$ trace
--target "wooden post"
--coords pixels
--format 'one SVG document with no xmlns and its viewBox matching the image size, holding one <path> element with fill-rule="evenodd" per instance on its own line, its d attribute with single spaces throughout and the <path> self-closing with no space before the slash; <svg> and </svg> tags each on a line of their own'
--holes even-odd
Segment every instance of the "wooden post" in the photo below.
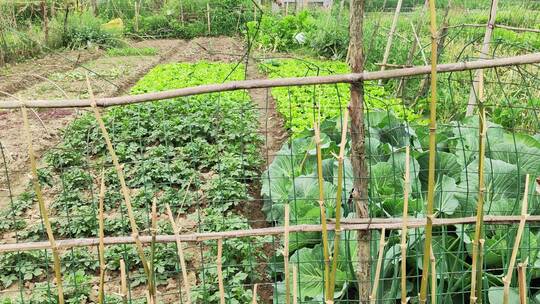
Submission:
<svg viewBox="0 0 540 304">
<path fill-rule="evenodd" d="M 45 45 L 47 45 L 49 40 L 49 29 L 48 22 L 47 9 L 47 5 L 46 0 L 42 0 L 41 5 L 42 12 L 43 18 L 43 25 L 44 37 Z"/>
<path fill-rule="evenodd" d="M 138 32 L 139 30 L 139 9 L 140 11 L 139 4 L 140 6 L 139 1 L 135 1 L 134 5 L 135 23 L 135 31 Z"/>
<path fill-rule="evenodd" d="M 496 11 L 497 13 L 498 0 L 492 0 L 491 5 L 490 14 L 488 22 L 486 26 L 486 30 L 480 55 L 480 59 L 485 59 L 488 57 L 489 47 L 494 27 L 495 27 Z M 482 85 L 481 84 L 483 81 L 483 70 L 478 70 L 475 74 L 473 85 L 471 89 L 466 112 L 466 116 L 470 116 L 473 114 L 477 99 L 477 94 L 479 93 L 479 89 Z"/>
<path fill-rule="evenodd" d="M 368 209 L 367 194 L 368 186 L 368 175 L 366 163 L 365 146 L 364 113 L 364 84 L 362 80 L 355 83 L 351 84 L 351 94 L 350 103 L 348 107 L 349 115 L 351 119 L 350 129 L 351 137 L 351 161 L 353 169 L 354 179 L 353 190 L 352 194 L 357 217 L 366 218 L 369 216 Z M 363 72 L 364 66 L 363 43 L 363 20 L 365 0 L 351 0 L 350 5 L 350 23 L 349 30 L 350 34 L 349 51 L 350 53 L 349 62 L 352 72 L 358 73 Z M 359 298 L 361 303 L 365 303 L 369 302 L 370 288 L 370 244 L 369 239 L 370 233 L 367 231 L 358 231 L 358 257 L 359 266 L 356 274 L 358 282 Z"/>
<path fill-rule="evenodd" d="M 207 25 L 208 35 L 210 35 L 211 31 L 211 26 L 210 9 L 210 5 L 208 1 L 207 4 Z"/>
<path fill-rule="evenodd" d="M 393 40 L 393 37 L 395 33 L 400 12 L 402 4 L 402 0 L 398 0 L 398 1 L 393 18 L 393 19 L 387 42 L 384 53 L 382 62 L 381 71 L 384 71 L 386 68 L 386 66 L 390 52 Z M 379 85 L 381 85 L 383 80 L 379 80 Z"/>
<path fill-rule="evenodd" d="M 96 16 L 98 15 L 98 9 L 97 0 L 91 0 L 91 3 L 92 11 L 95 17 Z"/>
</svg>

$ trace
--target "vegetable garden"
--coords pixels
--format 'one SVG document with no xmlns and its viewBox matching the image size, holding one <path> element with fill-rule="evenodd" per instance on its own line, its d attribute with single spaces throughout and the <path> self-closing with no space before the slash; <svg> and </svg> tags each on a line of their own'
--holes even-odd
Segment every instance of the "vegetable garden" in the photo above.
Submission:
<svg viewBox="0 0 540 304">
<path fill-rule="evenodd" d="M 1 137 L 0 217 L 0 303 L 324 303 L 540 303 L 540 94 L 539 87 L 540 40 L 538 7 L 501 1 L 497 22 L 511 28 L 498 28 L 490 22 L 497 0 L 478 7 L 465 1 L 425 1 L 405 1 L 407 15 L 399 15 L 400 0 L 379 6 L 366 0 L 333 1 L 333 7 L 273 5 L 264 1 L 205 1 L 138 1 L 133 8 L 128 1 L 76 2 L 78 12 L 66 13 L 63 33 L 61 15 L 52 15 L 53 29 L 61 31 L 64 47 L 77 48 L 96 44 L 105 49 L 103 57 L 142 60 L 161 51 L 153 47 L 135 47 L 122 41 L 124 35 L 144 39 L 230 35 L 243 49 L 212 47 L 212 37 L 197 49 L 215 60 L 161 60 L 131 86 L 127 94 L 115 97 L 93 96 L 100 87 L 96 79 L 111 81 L 84 65 L 85 74 L 53 73 L 44 77 L 49 84 L 74 76 L 86 86 L 74 99 L 28 98 L 0 90 L 7 98 L 0 101 L 0 116 L 20 115 L 21 126 L 12 128 L 28 152 L 28 165 L 13 169 L 14 158 Z M 36 134 L 29 126 L 60 107 L 78 109 L 50 149 L 35 149 Z M 112 33 L 99 24 L 116 17 L 126 20 L 120 33 Z M 485 55 L 481 40 L 489 27 L 497 29 Z M 453 29 L 452 25 L 481 22 L 484 26 Z M 521 20 L 509 13 L 516 6 L 525 13 Z M 388 62 L 382 52 L 388 42 L 392 51 Z M 11 51 L 3 53 L 3 61 L 18 55 Z M 459 16 L 468 9 L 471 16 Z"/>
</svg>

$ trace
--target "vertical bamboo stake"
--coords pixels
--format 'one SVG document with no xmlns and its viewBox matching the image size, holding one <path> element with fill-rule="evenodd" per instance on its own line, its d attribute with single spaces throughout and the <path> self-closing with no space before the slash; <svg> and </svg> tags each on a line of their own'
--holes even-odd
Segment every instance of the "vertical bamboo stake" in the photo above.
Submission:
<svg viewBox="0 0 540 304">
<path fill-rule="evenodd" d="M 426 0 L 421 10 L 418 22 L 415 28 L 411 20 L 410 22 L 411 27 L 415 38 L 413 41 L 411 48 L 409 52 L 406 64 L 411 66 L 417 47 L 420 47 L 421 54 L 425 57 L 420 41 L 418 37 L 417 33 L 421 31 L 425 12 L 428 5 L 428 0 Z M 406 78 L 400 78 L 397 90 L 397 94 L 398 96 L 402 95 L 404 87 L 406 82 Z"/>
<path fill-rule="evenodd" d="M 289 204 L 285 204 L 284 209 L 285 207 L 284 213 L 285 211 L 284 218 L 284 248 L 283 252 L 284 262 L 284 270 L 285 292 L 285 303 L 290 304 L 290 289 L 289 266 L 289 229 L 290 213 L 290 209 Z"/>
<path fill-rule="evenodd" d="M 392 45 L 393 41 L 393 38 L 396 30 L 398 19 L 401 9 L 402 4 L 402 0 L 398 0 L 398 1 L 394 14 L 392 23 L 384 53 L 382 62 L 381 71 L 384 71 L 386 68 L 386 66 Z M 379 85 L 382 85 L 382 80 L 379 80 Z"/>
<path fill-rule="evenodd" d="M 378 255 L 375 275 L 374 279 L 374 283 L 370 297 L 370 302 L 371 304 L 375 304 L 377 301 L 377 294 L 380 276 L 382 266 L 382 262 L 384 258 L 384 249 L 386 244 L 385 239 L 385 228 L 382 228 L 380 238 Z"/>
<path fill-rule="evenodd" d="M 408 226 L 407 228 L 408 220 L 408 205 L 409 199 L 410 177 L 410 147 L 406 145 L 405 175 L 404 173 L 404 196 L 403 219 L 401 237 L 401 242 L 400 246 L 401 252 L 401 303 L 406 304 L 408 299 L 407 300 L 406 271 L 406 258 L 407 240 Z"/>
<path fill-rule="evenodd" d="M 210 9 L 210 5 L 208 1 L 207 4 L 207 25 L 208 35 L 210 35 L 211 31 L 211 26 Z"/>
<path fill-rule="evenodd" d="M 368 194 L 368 174 L 366 162 L 365 147 L 364 110 L 364 84 L 361 79 L 359 82 L 351 84 L 351 94 L 349 108 L 349 115 L 351 119 L 350 131 L 351 137 L 351 161 L 353 169 L 354 179 L 354 187 L 352 195 L 355 206 L 356 216 L 360 218 L 365 218 L 369 217 L 367 196 Z M 358 73 L 363 72 L 364 66 L 363 41 L 363 30 L 364 0 L 351 0 L 350 5 L 350 22 L 349 31 L 350 35 L 349 48 L 349 62 L 352 73 Z M 358 282 L 359 298 L 361 303 L 367 303 L 369 300 L 371 280 L 370 273 L 370 231 L 358 231 L 357 235 L 358 245 L 358 251 L 357 256 L 359 263 L 356 275 Z"/>
<path fill-rule="evenodd" d="M 112 144 L 110 137 L 95 101 L 95 98 L 90 83 L 88 75 L 86 75 L 86 80 L 91 102 L 91 106 L 104 138 L 106 142 L 107 148 L 116 170 L 117 175 L 119 179 L 124 200 L 127 210 L 133 237 L 135 241 L 136 247 L 149 283 L 151 280 L 151 275 L 148 263 L 141 243 L 139 239 L 139 233 L 132 208 L 129 190 L 126 184 L 122 168 L 119 163 L 118 158 Z M 149 292 L 153 293 L 152 285 L 148 283 Z"/>
<path fill-rule="evenodd" d="M 49 241 L 53 257 L 54 269 L 58 293 L 58 304 L 64 304 L 63 284 L 62 279 L 60 257 L 49 218 L 43 197 L 40 183 L 39 183 L 36 158 L 35 158 L 31 135 L 28 118 L 27 108 L 24 105 L 21 109 L 29 156 L 32 175 L 32 182 L 36 196 L 40 212 L 46 231 Z"/>
<path fill-rule="evenodd" d="M 346 110 L 344 113 L 342 128 L 340 148 L 338 159 L 337 193 L 336 196 L 336 210 L 335 208 L 336 217 L 334 239 L 334 245 L 332 259 L 332 264 L 329 282 L 329 294 L 328 298 L 332 300 L 334 297 L 335 283 L 337 272 L 338 263 L 339 255 L 339 250 L 341 239 L 341 213 L 342 203 L 343 181 L 343 166 L 344 160 L 345 148 L 347 141 L 346 137 L 348 125 L 348 113 Z"/>
<path fill-rule="evenodd" d="M 217 244 L 218 245 L 217 262 L 217 270 L 218 280 L 219 290 L 220 300 L 220 304 L 225 304 L 224 285 L 223 281 L 222 262 L 223 241 L 220 237 Z"/>
<path fill-rule="evenodd" d="M 289 2 L 286 2 L 285 5 L 285 16 L 289 15 L 288 14 Z"/>
<path fill-rule="evenodd" d="M 189 304 L 191 303 L 190 294 L 190 289 L 187 276 L 187 272 L 184 254 L 183 246 L 180 240 L 180 232 L 178 227 L 175 222 L 174 217 L 169 205 L 166 205 L 167 212 L 176 240 L 177 249 L 179 260 L 180 265 L 182 273 L 182 277 L 184 284 L 184 288 L 187 296 L 186 303 Z"/>
<path fill-rule="evenodd" d="M 484 253 L 484 249 L 485 239 L 481 238 L 479 241 L 478 248 L 479 252 L 478 257 L 478 262 L 477 262 L 480 267 L 479 271 L 477 271 L 476 279 L 477 293 L 477 298 L 476 300 L 478 304 L 482 304 L 482 295 L 483 297 L 482 290 L 482 276 L 483 278 L 482 270 Z"/>
<path fill-rule="evenodd" d="M 487 129 L 485 108 L 483 105 L 482 93 L 480 93 L 479 110 L 479 146 L 478 169 L 478 179 L 479 177 L 478 186 L 478 194 L 476 216 L 475 233 L 472 246 L 473 248 L 471 268 L 471 280 L 470 303 L 476 303 L 481 295 L 481 288 L 480 283 L 477 279 L 482 277 L 482 263 L 479 263 L 479 256 L 481 253 L 479 249 L 479 243 L 482 236 L 482 231 L 484 211 L 483 210 L 485 191 L 484 173 L 485 153 L 485 140 Z"/>
<path fill-rule="evenodd" d="M 525 189 L 523 199 L 521 213 L 521 217 L 518 228 L 510 260 L 508 266 L 507 274 L 502 279 L 504 285 L 503 298 L 503 304 L 509 304 L 509 297 L 510 285 L 512 278 L 514 268 L 521 241 L 522 236 L 528 216 L 527 212 L 528 210 L 528 203 L 529 181 L 529 174 L 526 174 Z"/>
<path fill-rule="evenodd" d="M 433 247 L 431 246 L 430 256 L 431 268 L 431 304 L 436 304 L 437 302 L 437 297 L 436 295 L 437 291 L 436 287 L 437 283 L 436 268 L 436 261 L 433 250 Z"/>
<path fill-rule="evenodd" d="M 102 304 L 105 302 L 104 295 L 104 285 L 105 273 L 104 242 L 104 208 L 105 186 L 105 181 L 104 172 L 102 169 L 101 176 L 100 188 L 99 199 L 99 216 L 98 214 L 99 222 L 99 254 L 100 272 L 100 276 L 98 298 L 98 303 Z"/>
<path fill-rule="evenodd" d="M 42 9 L 43 21 L 43 27 L 44 35 L 45 45 L 47 45 L 49 40 L 49 28 L 48 23 L 47 8 L 47 4 L 46 0 L 42 0 L 41 5 Z"/>
<path fill-rule="evenodd" d="M 437 126 L 436 121 L 437 84 L 437 72 L 436 68 L 437 62 L 437 37 L 436 14 L 435 1 L 429 1 L 430 7 L 430 15 L 431 43 L 431 98 L 430 103 L 429 148 L 428 184 L 426 215 L 425 239 L 421 285 L 419 303 L 425 304 L 427 300 L 428 278 L 429 277 L 430 257 L 432 238 L 433 211 L 435 183 L 435 165 L 436 143 L 436 130 Z"/>
<path fill-rule="evenodd" d="M 184 11 L 183 4 L 183 0 L 179 0 L 179 5 L 180 11 L 181 23 L 183 27 L 184 25 L 184 21 L 185 23 L 184 16 Z"/>
<path fill-rule="evenodd" d="M 324 261 L 324 283 L 325 287 L 324 291 L 325 299 L 328 300 L 333 300 L 329 298 L 330 294 L 330 264 L 329 249 L 326 214 L 326 210 L 324 192 L 324 183 L 322 165 L 321 141 L 320 136 L 320 130 L 317 121 L 314 125 L 315 137 L 316 150 L 317 156 L 317 169 L 319 192 L 319 201 L 320 213 L 321 217 L 323 249 Z"/>
<path fill-rule="evenodd" d="M 378 32 L 380 28 L 380 24 L 381 24 L 383 17 L 379 17 L 375 25 L 372 33 L 371 34 L 372 39 L 370 39 L 369 45 L 366 52 L 364 60 L 366 63 L 368 60 L 368 58 L 371 53 L 373 46 L 374 40 L 375 42 L 377 35 L 378 37 Z M 386 7 L 387 0 L 384 0 L 382 5 L 381 14 L 383 14 Z M 350 46 L 347 53 L 347 58 L 349 58 Z M 342 4 L 343 6 L 343 2 L 346 0 L 342 0 Z M 348 62 L 348 60 L 345 61 Z"/>
<path fill-rule="evenodd" d="M 157 235 L 157 209 L 155 197 L 152 204 L 151 223 L 151 237 L 152 235 L 151 244 L 151 249 L 150 262 L 149 271 L 150 269 L 151 288 L 153 292 L 148 293 L 153 304 L 157 304 L 156 286 L 155 277 L 155 271 L 154 267 L 155 261 L 155 247 Z"/>
<path fill-rule="evenodd" d="M 494 27 L 495 27 L 496 14 L 498 5 L 498 0 L 492 0 L 491 4 L 490 15 L 486 26 L 486 30 L 480 55 L 480 59 L 485 59 L 488 57 L 489 47 Z M 475 73 L 475 77 L 473 83 L 470 93 L 469 99 L 466 112 L 466 116 L 470 116 L 473 114 L 477 99 L 476 96 L 479 91 L 479 87 L 483 81 L 483 70 L 477 70 Z"/>
<path fill-rule="evenodd" d="M 298 285 L 297 287 L 298 281 L 298 271 L 296 265 L 294 265 L 292 266 L 293 270 L 293 304 L 297 304 L 298 300 Z"/>
<path fill-rule="evenodd" d="M 127 283 L 126 268 L 125 263 L 123 259 L 120 259 L 120 269 L 121 289 L 121 295 L 123 300 L 123 304 L 127 304 L 128 302 L 128 292 Z"/>
<path fill-rule="evenodd" d="M 253 287 L 253 291 L 252 304 L 257 304 L 257 293 L 258 285 L 256 282 Z"/>
<path fill-rule="evenodd" d="M 526 262 L 520 263 L 518 265 L 518 269 L 517 267 L 518 275 L 519 294 L 520 300 L 520 304 L 527 304 L 527 289 L 526 274 L 526 270 L 528 262 L 528 260 L 524 261 Z"/>
<path fill-rule="evenodd" d="M 134 11 L 135 17 L 135 31 L 138 32 L 139 30 L 139 5 L 140 5 L 138 0 L 136 0 L 134 3 L 135 13 Z"/>
</svg>

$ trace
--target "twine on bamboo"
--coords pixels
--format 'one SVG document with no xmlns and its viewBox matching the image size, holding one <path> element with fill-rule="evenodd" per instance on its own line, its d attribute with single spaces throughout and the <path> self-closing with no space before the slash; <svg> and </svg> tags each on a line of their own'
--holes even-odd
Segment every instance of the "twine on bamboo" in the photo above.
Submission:
<svg viewBox="0 0 540 304">
<path fill-rule="evenodd" d="M 521 213 L 521 217 L 518 228 L 510 260 L 508 266 L 507 273 L 502 279 L 504 285 L 503 296 L 503 304 L 509 304 L 509 297 L 510 285 L 512 278 L 514 268 L 516 261 L 517 255 L 521 241 L 526 222 L 529 215 L 527 214 L 528 208 L 529 177 L 529 174 L 526 175 L 525 188 L 523 199 Z"/>
<path fill-rule="evenodd" d="M 99 255 L 100 273 L 99 280 L 98 303 L 102 304 L 105 302 L 104 293 L 105 270 L 104 245 L 104 210 L 105 186 L 105 179 L 104 172 L 102 169 L 100 181 L 99 204 L 99 212 L 98 216 L 99 222 L 99 249 L 98 251 Z"/>
<path fill-rule="evenodd" d="M 221 238 L 217 240 L 217 269 L 218 283 L 220 300 L 220 304 L 225 304 L 225 295 L 223 279 L 222 264 L 223 241 L 223 240 Z"/>
<path fill-rule="evenodd" d="M 53 256 L 55 277 L 58 291 L 58 304 L 64 304 L 63 285 L 61 271 L 61 264 L 58 249 L 48 214 L 43 197 L 38 175 L 36 158 L 34 152 L 28 118 L 27 107 L 21 107 L 22 116 L 27 144 L 32 174 L 32 181 L 41 216 L 46 230 L 50 247 Z"/>
<path fill-rule="evenodd" d="M 403 221 L 401 233 L 401 242 L 400 246 L 401 252 L 401 304 L 406 304 L 408 300 L 407 295 L 406 276 L 407 278 L 406 265 L 406 261 L 407 257 L 406 253 L 407 245 L 407 237 L 408 229 L 407 225 L 408 215 L 409 191 L 410 185 L 410 147 L 406 146 L 405 166 L 404 183 L 404 195 L 403 216 Z"/>
<path fill-rule="evenodd" d="M 187 272 L 184 254 L 183 247 L 182 243 L 180 239 L 180 232 L 178 227 L 175 222 L 173 214 L 169 205 L 167 203 L 166 208 L 167 212 L 175 237 L 179 262 L 181 268 L 182 274 L 182 279 L 184 283 L 184 287 L 186 294 L 186 303 L 189 304 L 191 303 L 190 294 L 190 290 L 188 281 Z"/>
<path fill-rule="evenodd" d="M 86 82 L 91 102 L 91 106 L 93 110 L 95 118 L 98 123 L 113 163 L 121 186 L 122 193 L 127 210 L 132 232 L 132 236 L 135 242 L 137 251 L 147 277 L 148 287 L 150 294 L 153 295 L 153 289 L 151 283 L 151 274 L 147 260 L 141 243 L 139 239 L 139 233 L 133 211 L 129 190 L 126 184 L 122 167 L 121 167 L 108 132 L 106 128 L 100 112 L 97 106 L 89 78 L 87 73 L 86 78 Z"/>
<path fill-rule="evenodd" d="M 436 14 L 435 1 L 429 1 L 430 13 L 431 47 L 431 89 L 430 112 L 429 137 L 429 154 L 428 177 L 428 187 L 426 213 L 426 219 L 424 253 L 419 302 L 421 304 L 425 304 L 427 300 L 427 295 L 430 260 L 430 256 L 432 240 L 433 212 L 435 185 L 435 165 L 436 143 L 436 127 L 437 129 L 436 118 L 437 88 L 437 41 Z"/>
</svg>

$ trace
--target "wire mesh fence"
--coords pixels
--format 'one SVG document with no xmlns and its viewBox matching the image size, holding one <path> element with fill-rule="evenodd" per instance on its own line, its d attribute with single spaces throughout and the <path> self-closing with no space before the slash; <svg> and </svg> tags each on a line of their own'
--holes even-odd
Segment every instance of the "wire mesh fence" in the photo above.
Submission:
<svg viewBox="0 0 540 304">
<path fill-rule="evenodd" d="M 351 142 L 346 113 L 350 98 L 349 85 L 344 83 L 243 90 L 191 96 L 134 105 L 118 106 L 102 111 L 101 119 L 92 111 L 82 113 L 65 129 L 61 142 L 40 157 L 35 183 L 27 178 L 28 168 L 9 168 L 9 155 L 2 146 L 1 210 L 0 282 L 5 303 L 59 303 L 58 286 L 62 285 L 65 302 L 98 302 L 100 281 L 104 281 L 104 302 L 153 302 L 153 287 L 158 302 L 205 303 L 322 303 L 328 295 L 328 267 L 335 271 L 333 286 L 335 303 L 358 303 L 361 286 L 370 285 L 370 297 L 361 302 L 396 303 L 405 295 L 410 303 L 418 303 L 422 276 L 430 273 L 429 300 L 433 303 L 470 303 L 473 280 L 485 302 L 501 304 L 507 271 L 517 268 L 510 290 L 510 303 L 519 303 L 520 287 L 533 302 L 539 291 L 537 274 L 539 242 L 538 223 L 540 160 L 538 68 L 537 64 L 486 69 L 482 93 L 475 92 L 485 115 L 464 116 L 475 74 L 471 70 L 439 76 L 439 104 L 435 166 L 435 225 L 431 242 L 430 271 L 423 270 L 429 159 L 429 134 L 426 92 L 417 92 L 425 77 L 409 77 L 400 93 L 400 78 L 383 85 L 375 81 L 365 82 L 365 157 L 368 170 L 359 175 L 351 165 Z M 130 90 L 135 94 L 260 77 L 277 78 L 342 74 L 350 71 L 345 62 L 267 56 L 263 59 L 250 57 L 249 50 L 244 60 L 237 63 L 205 62 L 168 64 L 156 67 Z M 60 250 L 62 284 L 55 278 L 46 222 L 37 207 L 40 200 L 32 186 L 40 185 L 52 229 Z M 472 278 L 478 193 L 484 193 L 484 219 L 478 280 Z M 369 219 L 356 219 L 353 195 L 354 180 L 368 179 Z M 359 233 L 367 230 L 370 256 L 359 257 Z M 363 259 L 369 260 L 370 282 L 357 282 Z M 528 203 L 529 221 L 518 234 L 522 203 Z M 405 234 L 405 247 L 401 247 L 405 204 L 410 225 Z M 114 158 L 104 139 L 109 136 L 120 166 L 115 166 Z M 103 224 L 105 248 L 99 249 L 100 220 Z M 104 277 L 100 280 L 100 253 L 105 261 Z M 516 238 L 518 243 L 517 264 L 512 263 Z M 342 218 L 342 231 L 336 228 L 337 212 Z M 127 187 L 123 187 L 118 172 L 124 173 Z M 479 160 L 484 159 L 484 170 L 479 170 Z M 105 214 L 99 217 L 101 200 Z M 102 118 L 106 133 L 98 123 Z M 133 222 L 140 233 L 133 232 Z M 456 61 L 471 59 L 459 56 Z"/>
</svg>

